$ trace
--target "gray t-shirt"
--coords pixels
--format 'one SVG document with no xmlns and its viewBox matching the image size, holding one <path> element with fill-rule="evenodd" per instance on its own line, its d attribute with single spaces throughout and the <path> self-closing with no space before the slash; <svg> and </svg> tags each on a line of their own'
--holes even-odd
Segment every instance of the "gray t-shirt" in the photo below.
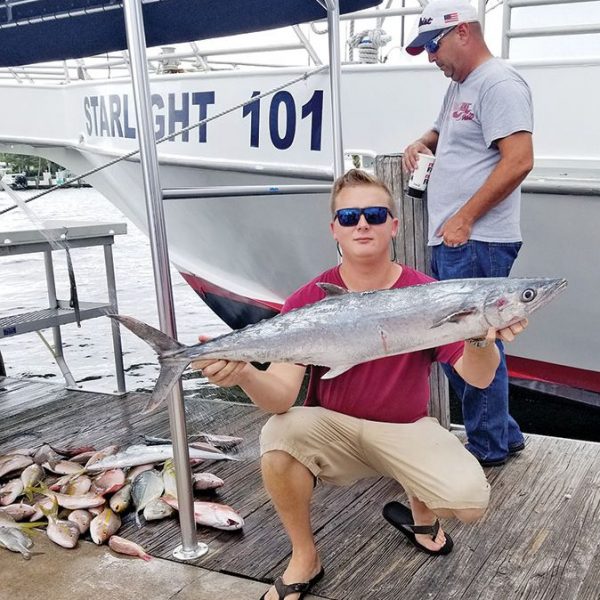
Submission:
<svg viewBox="0 0 600 600">
<path fill-rule="evenodd" d="M 494 58 L 480 65 L 461 83 L 452 82 L 445 95 L 441 110 L 433 127 L 439 134 L 435 163 L 431 173 L 427 193 L 429 217 L 429 246 L 442 243 L 442 238 L 435 235 L 438 229 L 469 200 L 487 179 L 501 158 L 495 141 L 520 131 L 533 132 L 533 114 L 530 88 L 521 76 L 503 60 Z M 471 239 L 489 242 L 510 242 L 521 241 L 520 222 L 520 185 L 503 201 L 480 218 L 473 226 Z"/>
</svg>

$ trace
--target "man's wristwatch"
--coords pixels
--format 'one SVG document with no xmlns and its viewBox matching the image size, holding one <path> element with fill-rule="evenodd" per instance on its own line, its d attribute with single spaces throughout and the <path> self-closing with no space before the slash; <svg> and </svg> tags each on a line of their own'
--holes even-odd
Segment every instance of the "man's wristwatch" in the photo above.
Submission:
<svg viewBox="0 0 600 600">
<path fill-rule="evenodd" d="M 485 337 L 481 337 L 477 338 L 471 338 L 466 340 L 470 345 L 479 348 L 483 348 L 487 347 L 490 343 L 490 341 Z"/>
</svg>

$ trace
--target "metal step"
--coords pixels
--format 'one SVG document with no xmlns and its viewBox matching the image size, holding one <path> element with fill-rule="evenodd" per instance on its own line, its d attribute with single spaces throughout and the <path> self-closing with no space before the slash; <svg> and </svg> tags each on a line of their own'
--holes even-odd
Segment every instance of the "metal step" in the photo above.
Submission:
<svg viewBox="0 0 600 600">
<path fill-rule="evenodd" d="M 6 337 L 13 336 L 76 322 L 75 312 L 69 305 L 68 301 L 58 300 L 58 308 L 48 308 L 0 318 L 0 339 Z M 106 315 L 114 310 L 109 303 L 80 302 L 80 320 L 82 321 Z"/>
</svg>

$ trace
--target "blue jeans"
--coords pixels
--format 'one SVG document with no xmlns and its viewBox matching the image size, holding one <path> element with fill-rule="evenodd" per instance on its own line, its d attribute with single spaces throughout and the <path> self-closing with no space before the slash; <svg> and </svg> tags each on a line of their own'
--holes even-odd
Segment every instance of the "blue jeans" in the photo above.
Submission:
<svg viewBox="0 0 600 600">
<path fill-rule="evenodd" d="M 510 416 L 508 408 L 508 376 L 503 344 L 497 340 L 501 361 L 493 381 L 488 388 L 482 390 L 466 384 L 449 365 L 442 365 L 455 392 L 462 401 L 463 419 L 468 439 L 467 448 L 478 458 L 491 461 L 501 460 L 507 457 L 509 450 L 523 443 L 524 439 L 517 422 Z M 507 277 L 521 247 L 521 242 L 508 243 L 485 242 L 470 240 L 465 244 L 458 247 L 449 247 L 443 244 L 432 247 L 432 274 L 439 280 L 482 277 Z"/>
</svg>

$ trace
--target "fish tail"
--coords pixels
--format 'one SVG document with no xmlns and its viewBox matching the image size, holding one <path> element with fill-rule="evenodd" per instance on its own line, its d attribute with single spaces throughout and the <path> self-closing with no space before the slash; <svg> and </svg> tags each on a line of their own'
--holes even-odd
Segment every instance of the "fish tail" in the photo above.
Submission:
<svg viewBox="0 0 600 600">
<path fill-rule="evenodd" d="M 39 508 L 45 517 L 46 516 L 49 520 L 53 517 L 57 517 L 58 513 L 58 502 L 56 496 L 52 496 L 52 507 L 49 509 L 45 509 L 43 506 L 39 505 Z"/>
<path fill-rule="evenodd" d="M 143 414 L 152 412 L 161 405 L 179 379 L 189 363 L 184 361 L 162 361 L 165 354 L 179 351 L 187 347 L 155 328 L 132 317 L 114 314 L 108 314 L 110 318 L 119 322 L 152 347 L 159 356 L 161 363 L 161 369 L 159 377 L 150 399 L 144 409 Z"/>
<path fill-rule="evenodd" d="M 135 521 L 137 525 L 138 529 L 142 527 L 142 518 L 144 523 L 146 523 L 146 520 L 142 513 L 143 509 L 139 509 L 141 510 L 136 510 L 135 517 Z"/>
<path fill-rule="evenodd" d="M 180 350 L 186 347 L 163 332 L 147 324 L 129 316 L 113 314 L 106 315 L 120 323 L 151 346 L 159 356 L 159 357 L 168 352 L 172 352 Z"/>
<path fill-rule="evenodd" d="M 142 414 L 147 414 L 152 412 L 158 408 L 164 401 L 180 378 L 188 363 L 177 363 L 167 362 L 161 364 L 161 370 L 156 385 L 148 402 L 142 412 Z"/>
<path fill-rule="evenodd" d="M 51 491 L 47 485 L 47 484 L 42 481 L 40 481 L 37 485 L 31 486 L 29 488 L 30 493 L 34 493 L 47 495 L 52 492 Z"/>
<path fill-rule="evenodd" d="M 28 486 L 23 489 L 23 494 L 27 499 L 32 504 L 35 488 L 34 486 Z"/>
</svg>

